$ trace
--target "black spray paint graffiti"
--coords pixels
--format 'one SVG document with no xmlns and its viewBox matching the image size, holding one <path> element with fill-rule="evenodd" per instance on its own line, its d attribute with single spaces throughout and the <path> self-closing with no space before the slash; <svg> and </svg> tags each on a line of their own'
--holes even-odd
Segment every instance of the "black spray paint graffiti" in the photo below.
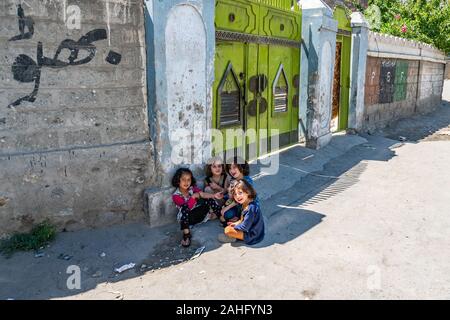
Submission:
<svg viewBox="0 0 450 320">
<path fill-rule="evenodd" d="M 9 41 L 15 41 L 25 39 L 31 39 L 34 33 L 34 22 L 32 18 L 30 17 L 25 17 L 25 14 L 23 9 L 21 5 L 18 5 L 18 11 L 17 9 L 19 27 L 20 35 L 15 36 L 9 39 Z M 29 31 L 25 33 L 25 26 L 28 30 Z"/>
<path fill-rule="evenodd" d="M 63 40 L 54 54 L 53 58 L 43 57 L 43 47 L 42 42 L 38 42 L 37 49 L 37 62 L 28 56 L 23 54 L 18 56 L 12 66 L 12 72 L 15 80 L 24 83 L 30 83 L 34 81 L 35 85 L 32 93 L 17 100 L 11 103 L 8 107 L 18 106 L 24 101 L 34 102 L 38 93 L 40 84 L 41 72 L 42 67 L 59 68 L 63 68 L 69 66 L 77 66 L 89 63 L 95 56 L 96 52 L 96 48 L 93 42 L 107 39 L 107 33 L 105 29 L 94 29 L 83 36 L 77 41 L 69 39 Z M 111 64 L 118 65 L 121 60 L 121 55 L 113 51 L 109 51 L 106 61 Z M 60 60 L 59 57 L 64 48 L 70 51 L 70 56 L 66 59 L 69 61 Z M 79 58 L 79 54 L 81 50 L 86 52 L 87 56 L 83 58 Z"/>
</svg>

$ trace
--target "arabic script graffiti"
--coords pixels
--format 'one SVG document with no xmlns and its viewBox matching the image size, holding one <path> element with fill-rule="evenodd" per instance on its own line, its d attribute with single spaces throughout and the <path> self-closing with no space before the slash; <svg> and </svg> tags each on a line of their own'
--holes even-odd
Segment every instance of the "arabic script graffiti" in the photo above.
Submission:
<svg viewBox="0 0 450 320">
<path fill-rule="evenodd" d="M 97 49 L 93 43 L 98 41 L 107 39 L 107 33 L 105 29 L 95 29 L 85 34 L 77 41 L 70 39 L 66 39 L 61 42 L 52 58 L 43 56 L 43 46 L 42 42 L 38 42 L 37 46 L 36 61 L 27 55 L 21 54 L 16 58 L 12 66 L 12 72 L 15 80 L 24 83 L 30 83 L 34 82 L 34 88 L 31 94 L 24 96 L 9 104 L 8 107 L 12 107 L 20 105 L 23 101 L 34 102 L 39 90 L 42 67 L 58 68 L 62 68 L 70 66 L 77 66 L 89 63 L 95 57 Z M 10 39 L 10 41 L 14 41 L 22 39 L 30 39 L 33 35 L 34 31 L 32 19 L 25 17 L 23 10 L 19 4 L 18 12 L 19 20 L 19 27 L 21 34 Z M 121 60 L 121 55 L 111 50 L 105 60 L 109 63 L 117 66 Z M 66 60 L 58 58 L 63 50 L 69 50 L 70 54 Z M 80 58 L 80 51 L 85 51 L 85 57 Z M 28 27 L 29 32 L 24 33 L 24 26 Z"/>
</svg>

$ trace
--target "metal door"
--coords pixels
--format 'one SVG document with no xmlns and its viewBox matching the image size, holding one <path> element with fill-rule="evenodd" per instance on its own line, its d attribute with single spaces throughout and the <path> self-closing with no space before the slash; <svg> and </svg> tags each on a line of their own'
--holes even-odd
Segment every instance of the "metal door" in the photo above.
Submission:
<svg viewBox="0 0 450 320">
<path fill-rule="evenodd" d="M 219 129 L 224 137 L 223 141 L 213 141 L 215 154 L 220 154 L 226 158 L 238 154 L 248 159 L 253 159 L 281 147 L 298 141 L 299 62 L 300 57 L 301 19 L 300 11 L 296 2 L 291 3 L 269 0 L 216 0 L 216 13 L 215 22 L 217 42 L 216 46 L 213 121 L 213 127 Z M 232 90 L 224 91 L 225 82 Z M 240 137 L 237 130 L 242 129 Z"/>
<path fill-rule="evenodd" d="M 336 53 L 335 76 L 339 77 L 335 83 L 336 87 L 333 88 L 333 119 L 331 125 L 332 131 L 338 131 L 347 129 L 348 125 L 349 102 L 350 92 L 350 70 L 351 48 L 351 39 L 352 31 L 348 9 L 342 4 L 337 3 L 335 7 L 333 16 L 338 22 L 338 32 L 336 38 Z"/>
</svg>

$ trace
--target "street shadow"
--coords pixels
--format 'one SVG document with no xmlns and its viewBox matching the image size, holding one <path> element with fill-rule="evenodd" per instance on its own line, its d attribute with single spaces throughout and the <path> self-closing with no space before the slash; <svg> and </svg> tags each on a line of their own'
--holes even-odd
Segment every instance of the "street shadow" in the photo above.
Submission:
<svg viewBox="0 0 450 320">
<path fill-rule="evenodd" d="M 398 120 L 388 125 L 387 127 L 380 130 L 382 135 L 388 138 L 396 140 L 403 140 L 412 143 L 423 141 L 450 141 L 450 135 L 446 133 L 439 134 L 442 129 L 450 127 L 450 101 L 443 100 L 441 104 L 432 112 L 425 114 L 417 114 L 411 117 Z"/>
<path fill-rule="evenodd" d="M 360 176 L 366 171 L 369 161 L 388 161 L 395 157 L 395 148 L 403 146 L 397 141 L 368 135 L 365 139 L 369 142 L 353 147 L 350 151 L 326 164 L 323 170 L 310 173 L 295 184 L 290 191 L 281 192 L 264 201 L 262 207 L 270 213 L 266 217 L 266 237 L 261 243 L 252 247 L 257 248 L 267 247 L 276 243 L 283 244 L 299 237 L 321 223 L 326 214 L 308 210 L 310 206 L 322 201 L 327 201 L 358 183 Z"/>
</svg>

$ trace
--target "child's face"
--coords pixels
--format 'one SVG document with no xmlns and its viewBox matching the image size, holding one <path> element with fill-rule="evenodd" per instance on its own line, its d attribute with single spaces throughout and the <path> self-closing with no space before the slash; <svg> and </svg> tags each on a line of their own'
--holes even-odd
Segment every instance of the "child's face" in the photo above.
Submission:
<svg viewBox="0 0 450 320">
<path fill-rule="evenodd" d="M 236 179 L 242 179 L 243 177 L 243 176 L 238 167 L 233 163 L 230 167 L 229 172 L 232 177 Z"/>
<path fill-rule="evenodd" d="M 192 180 L 192 176 L 191 175 L 187 173 L 183 173 L 180 179 L 180 181 L 179 188 L 182 190 L 187 190 L 190 188 Z"/>
<path fill-rule="evenodd" d="M 245 193 L 241 188 L 240 190 L 239 188 L 234 190 L 234 200 L 238 203 L 242 205 L 243 204 L 248 202 L 249 201 L 249 197 L 247 193 Z"/>
<path fill-rule="evenodd" d="M 222 169 L 223 171 L 222 164 L 223 163 L 218 162 L 214 162 L 211 166 L 211 171 L 214 176 L 218 176 L 222 175 Z"/>
</svg>

